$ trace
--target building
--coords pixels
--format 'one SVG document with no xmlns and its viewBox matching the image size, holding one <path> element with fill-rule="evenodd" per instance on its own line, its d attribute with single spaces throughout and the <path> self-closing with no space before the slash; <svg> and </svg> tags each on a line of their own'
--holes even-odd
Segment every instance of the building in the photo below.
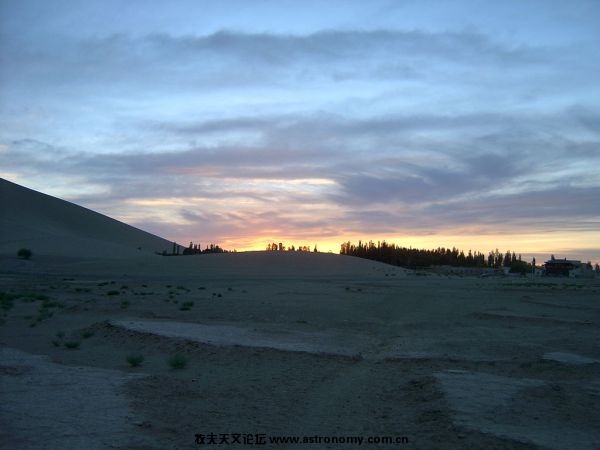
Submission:
<svg viewBox="0 0 600 450">
<path fill-rule="evenodd" d="M 580 260 L 569 260 L 565 259 L 552 259 L 545 262 L 545 274 L 548 276 L 570 276 L 571 272 L 577 269 L 580 269 L 582 265 Z"/>
</svg>

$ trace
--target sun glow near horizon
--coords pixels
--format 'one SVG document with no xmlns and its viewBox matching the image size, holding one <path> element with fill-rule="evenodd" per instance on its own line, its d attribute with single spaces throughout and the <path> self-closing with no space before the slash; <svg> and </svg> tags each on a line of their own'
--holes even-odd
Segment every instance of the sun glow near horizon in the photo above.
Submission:
<svg viewBox="0 0 600 450">
<path fill-rule="evenodd" d="M 433 250 L 439 248 L 451 249 L 455 247 L 466 254 L 469 250 L 482 253 L 487 256 L 490 251 L 498 250 L 502 253 L 509 251 L 514 252 L 530 263 L 533 257 L 540 264 L 554 254 L 557 258 L 578 259 L 584 262 L 600 263 L 597 251 L 581 245 L 581 236 L 574 236 L 568 233 L 555 232 L 549 235 L 541 236 L 537 234 L 475 235 L 432 235 L 426 236 L 386 235 L 374 235 L 370 237 L 366 234 L 346 235 L 324 239 L 313 235 L 313 239 L 289 235 L 285 237 L 277 237 L 273 235 L 266 235 L 257 237 L 227 238 L 213 242 L 230 251 L 262 251 L 272 244 L 282 244 L 287 250 L 291 247 L 307 246 L 312 251 L 316 247 L 319 252 L 330 253 L 339 253 L 342 244 L 348 242 L 356 245 L 360 242 L 365 243 L 372 241 L 377 245 L 380 241 L 402 247 Z M 590 232 L 588 238 L 592 241 L 600 242 L 600 232 Z M 197 242 L 191 239 L 182 243 L 192 241 Z M 211 243 L 202 241 L 206 245 Z"/>
</svg>

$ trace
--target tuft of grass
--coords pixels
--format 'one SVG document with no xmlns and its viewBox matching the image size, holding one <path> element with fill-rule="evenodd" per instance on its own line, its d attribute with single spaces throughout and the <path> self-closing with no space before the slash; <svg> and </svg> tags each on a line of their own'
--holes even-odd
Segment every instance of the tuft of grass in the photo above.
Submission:
<svg viewBox="0 0 600 450">
<path fill-rule="evenodd" d="M 26 248 L 22 248 L 17 251 L 17 256 L 22 259 L 29 260 L 32 256 L 33 254 L 31 250 Z"/>
<path fill-rule="evenodd" d="M 80 345 L 80 341 L 76 340 L 70 340 L 64 342 L 64 346 L 68 349 L 79 349 Z"/>
<path fill-rule="evenodd" d="M 13 308 L 14 304 L 13 301 L 16 297 L 18 297 L 13 294 L 8 293 L 4 292 L 0 292 L 0 309 L 7 311 Z"/>
<path fill-rule="evenodd" d="M 137 367 L 141 365 L 144 360 L 144 356 L 140 354 L 131 354 L 126 357 L 127 361 L 131 367 Z"/>
<path fill-rule="evenodd" d="M 186 301 L 180 306 L 179 310 L 184 311 L 190 310 L 193 307 L 194 303 L 193 301 Z"/>
<path fill-rule="evenodd" d="M 44 308 L 64 308 L 64 303 L 57 301 L 52 301 L 47 297 L 42 299 L 38 297 L 38 300 L 42 300 L 42 304 L 41 307 Z"/>
<path fill-rule="evenodd" d="M 170 367 L 174 369 L 181 369 L 185 368 L 188 362 L 188 358 L 185 355 L 181 354 L 175 354 L 171 356 L 170 356 L 167 361 Z"/>
<path fill-rule="evenodd" d="M 81 331 L 81 336 L 83 339 L 87 339 L 93 336 L 95 331 L 88 329 Z"/>
<path fill-rule="evenodd" d="M 38 312 L 38 314 L 35 319 L 36 322 L 40 322 L 44 320 L 48 319 L 53 316 L 54 313 L 45 308 L 40 308 Z"/>
<path fill-rule="evenodd" d="M 119 295 L 120 292 L 117 290 L 111 290 L 107 292 L 107 296 L 112 296 Z"/>
</svg>

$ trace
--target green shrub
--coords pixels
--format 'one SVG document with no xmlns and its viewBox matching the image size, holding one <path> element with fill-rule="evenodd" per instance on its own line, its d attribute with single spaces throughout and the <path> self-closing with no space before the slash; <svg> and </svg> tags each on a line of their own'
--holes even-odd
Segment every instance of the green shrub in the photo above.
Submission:
<svg viewBox="0 0 600 450">
<path fill-rule="evenodd" d="M 26 259 L 27 260 L 31 258 L 33 254 L 32 251 L 26 248 L 22 248 L 17 251 L 17 256 L 22 259 Z"/>
<path fill-rule="evenodd" d="M 93 336 L 95 331 L 88 329 L 81 331 L 81 336 L 83 339 L 87 339 Z"/>
<path fill-rule="evenodd" d="M 1 292 L 0 293 L 0 308 L 5 311 L 7 311 L 11 309 L 14 305 L 13 300 L 17 297 L 14 295 L 9 293 Z"/>
<path fill-rule="evenodd" d="M 40 322 L 44 320 L 48 319 L 52 317 L 54 313 L 44 308 L 40 308 L 38 312 L 38 314 L 35 318 L 36 322 Z"/>
<path fill-rule="evenodd" d="M 141 365 L 144 360 L 144 356 L 140 354 L 131 354 L 126 357 L 127 362 L 129 363 L 131 367 L 137 367 Z"/>
<path fill-rule="evenodd" d="M 120 292 L 117 290 L 111 290 L 107 292 L 108 297 L 109 296 L 112 296 L 119 295 Z"/>
<path fill-rule="evenodd" d="M 184 355 L 182 354 L 175 354 L 168 358 L 168 364 L 174 369 L 182 369 L 186 366 L 188 362 L 188 358 Z"/>
<path fill-rule="evenodd" d="M 80 345 L 80 341 L 72 340 L 68 341 L 65 341 L 64 344 L 67 349 L 78 349 Z"/>
<path fill-rule="evenodd" d="M 183 302 L 183 303 L 179 309 L 182 311 L 186 311 L 191 309 L 193 307 L 194 303 L 193 301 L 185 301 L 187 302 Z"/>
</svg>

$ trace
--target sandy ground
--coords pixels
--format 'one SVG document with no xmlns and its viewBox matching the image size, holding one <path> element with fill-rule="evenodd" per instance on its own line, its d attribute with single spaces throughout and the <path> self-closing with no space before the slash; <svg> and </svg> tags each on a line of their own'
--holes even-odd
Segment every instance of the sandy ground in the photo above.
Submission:
<svg viewBox="0 0 600 450">
<path fill-rule="evenodd" d="M 600 280 L 451 277 L 411 272 L 355 258 L 320 254 L 243 253 L 181 257 L 140 257 L 116 260 L 39 257 L 25 262 L 10 256 L 0 257 L 0 289 L 4 294 L 0 335 L 0 448 L 110 448 L 147 449 L 182 448 L 253 448 L 248 445 L 195 445 L 195 434 L 246 433 L 274 436 L 407 437 L 408 444 L 363 444 L 364 449 L 430 448 L 599 449 L 600 437 Z M 321 444 L 264 444 L 256 448 L 359 448 L 355 445 Z M 175 354 L 187 356 L 186 368 L 172 369 L 167 360 Z M 140 367 L 130 367 L 126 358 L 136 353 L 145 356 Z M 65 347 L 71 341 L 80 342 L 77 350 Z"/>
</svg>

